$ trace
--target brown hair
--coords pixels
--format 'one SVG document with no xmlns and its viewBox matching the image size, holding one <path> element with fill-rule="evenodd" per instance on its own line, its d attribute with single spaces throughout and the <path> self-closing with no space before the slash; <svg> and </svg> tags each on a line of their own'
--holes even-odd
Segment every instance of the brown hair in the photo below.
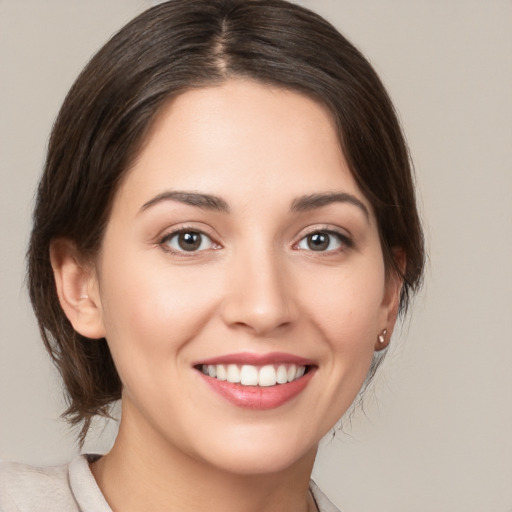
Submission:
<svg viewBox="0 0 512 512">
<path fill-rule="evenodd" d="M 164 104 L 184 90 L 224 82 L 228 77 L 241 76 L 302 92 L 328 107 L 338 128 L 341 145 L 355 179 L 375 210 L 387 269 L 402 276 L 401 310 L 406 309 L 411 295 L 420 285 L 424 260 L 423 238 L 416 205 L 409 155 L 393 106 L 381 82 L 366 59 L 332 26 L 319 16 L 299 6 L 280 0 L 172 0 L 150 9 L 134 19 L 109 40 L 84 69 L 68 93 L 52 131 L 44 172 L 39 186 L 28 258 L 30 295 L 44 342 L 61 374 L 66 388 L 69 406 L 64 414 L 72 424 L 83 422 L 80 440 L 84 438 L 94 414 L 106 415 L 112 402 L 120 398 L 122 386 L 105 339 L 90 340 L 74 331 L 59 303 L 49 255 L 50 242 L 60 236 L 71 240 L 85 258 L 94 256 L 98 250 L 120 179 L 136 156 L 156 115 Z M 391 250 L 396 247 L 402 248 L 406 258 L 405 269 L 399 268 Z"/>
</svg>

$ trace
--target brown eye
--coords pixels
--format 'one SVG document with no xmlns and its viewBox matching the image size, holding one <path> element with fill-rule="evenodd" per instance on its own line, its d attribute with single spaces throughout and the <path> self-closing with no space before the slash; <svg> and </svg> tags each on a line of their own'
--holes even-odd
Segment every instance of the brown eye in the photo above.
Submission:
<svg viewBox="0 0 512 512">
<path fill-rule="evenodd" d="M 210 238 L 203 233 L 196 231 L 180 231 L 169 236 L 162 242 L 171 249 L 178 252 L 191 252 L 200 251 L 212 248 L 214 244 Z"/>
<path fill-rule="evenodd" d="M 201 243 L 201 236 L 199 233 L 189 232 L 184 233 L 180 233 L 178 236 L 178 244 L 180 248 L 186 251 L 195 251 L 200 247 Z"/>
<path fill-rule="evenodd" d="M 299 250 L 306 250 L 318 252 L 323 252 L 334 251 L 341 248 L 344 245 L 350 245 L 343 235 L 334 232 L 326 231 L 319 231 L 309 234 L 302 239 L 297 246 Z"/>
<path fill-rule="evenodd" d="M 316 233 L 307 237 L 307 242 L 308 248 L 314 251 L 324 251 L 328 249 L 330 242 L 330 235 L 325 233 Z"/>
</svg>

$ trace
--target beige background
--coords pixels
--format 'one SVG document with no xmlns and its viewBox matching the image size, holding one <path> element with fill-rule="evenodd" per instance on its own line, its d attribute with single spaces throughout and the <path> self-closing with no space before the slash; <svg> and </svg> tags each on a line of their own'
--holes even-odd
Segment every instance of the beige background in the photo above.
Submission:
<svg viewBox="0 0 512 512">
<path fill-rule="evenodd" d="M 350 424 L 322 449 L 315 473 L 316 479 L 344 512 L 501 512 L 512 511 L 512 13 L 511 0 L 305 0 L 300 2 L 326 16 L 366 54 L 386 83 L 400 113 L 414 157 L 431 258 L 425 288 L 392 350 L 362 410 L 356 411 Z M 29 230 L 31 205 L 50 127 L 67 89 L 89 57 L 113 31 L 154 1 L 133 0 L 0 0 L 0 325 L 0 457 L 38 464 L 66 462 L 75 452 L 74 437 L 58 419 L 63 407 L 58 381 L 41 346 L 24 287 L 24 254 Z M 111 425 L 99 440 L 100 427 L 88 439 L 87 450 L 103 450 L 111 443 Z"/>
</svg>

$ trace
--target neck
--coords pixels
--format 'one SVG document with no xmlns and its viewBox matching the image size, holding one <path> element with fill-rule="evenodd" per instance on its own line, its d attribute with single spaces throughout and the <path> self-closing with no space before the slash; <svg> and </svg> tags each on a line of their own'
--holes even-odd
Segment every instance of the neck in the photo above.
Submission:
<svg viewBox="0 0 512 512">
<path fill-rule="evenodd" d="M 226 512 L 267 512 L 279 510 L 293 510 L 299 512 L 310 512 L 316 510 L 309 491 L 309 481 L 316 453 L 316 446 L 289 467 L 269 473 L 247 474 L 234 473 L 200 460 L 181 450 L 144 425 L 122 420 L 118 436 L 112 450 L 106 455 L 91 465 L 92 472 L 108 503 L 114 511 L 162 510 L 168 512 L 180 511 L 219 510 Z"/>
</svg>

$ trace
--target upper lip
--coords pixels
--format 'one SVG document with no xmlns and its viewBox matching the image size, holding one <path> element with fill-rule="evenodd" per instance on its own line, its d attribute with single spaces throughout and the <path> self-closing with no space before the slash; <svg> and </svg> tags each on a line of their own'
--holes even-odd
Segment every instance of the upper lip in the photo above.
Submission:
<svg viewBox="0 0 512 512">
<path fill-rule="evenodd" d="M 218 356 L 203 360 L 197 361 L 193 366 L 204 365 L 234 364 L 243 365 L 261 366 L 273 364 L 293 364 L 301 366 L 311 366 L 316 365 L 314 361 L 292 354 L 280 352 L 273 352 L 271 353 L 262 354 L 248 353 L 235 353 Z"/>
</svg>

